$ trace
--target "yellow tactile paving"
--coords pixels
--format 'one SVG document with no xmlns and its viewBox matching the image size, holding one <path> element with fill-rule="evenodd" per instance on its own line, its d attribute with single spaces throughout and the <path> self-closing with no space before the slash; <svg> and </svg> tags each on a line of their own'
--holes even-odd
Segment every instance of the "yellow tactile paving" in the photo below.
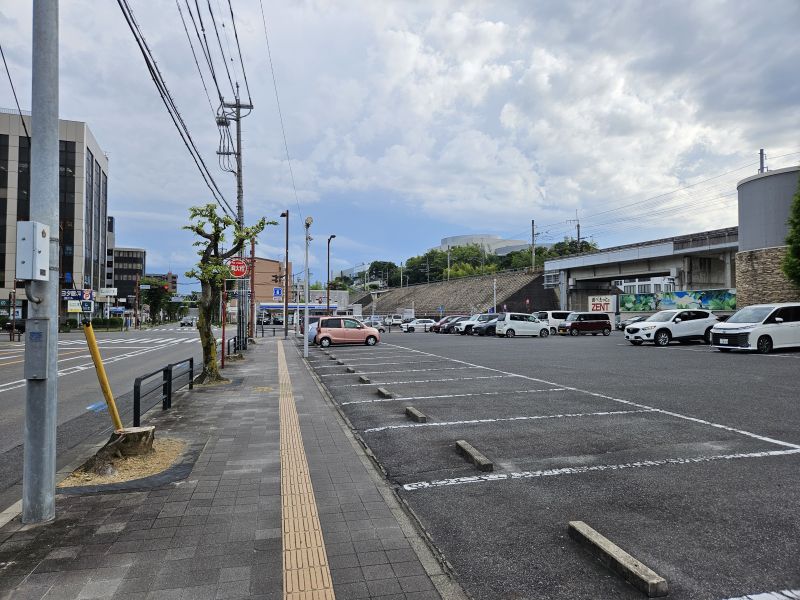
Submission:
<svg viewBox="0 0 800 600">
<path fill-rule="evenodd" d="M 280 414 L 280 434 L 283 564 L 283 597 L 287 600 L 331 600 L 335 599 L 313 488 L 310 477 L 289 375 L 282 342 L 278 340 L 278 359 L 280 390 L 279 410 Z"/>
</svg>

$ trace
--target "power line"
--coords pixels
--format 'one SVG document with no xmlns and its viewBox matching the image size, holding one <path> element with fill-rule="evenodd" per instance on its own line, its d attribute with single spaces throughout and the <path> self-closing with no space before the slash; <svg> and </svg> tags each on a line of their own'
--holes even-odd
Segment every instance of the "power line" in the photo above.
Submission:
<svg viewBox="0 0 800 600">
<path fill-rule="evenodd" d="M 190 47 L 197 69 L 201 79 L 202 85 L 206 95 L 212 113 L 216 114 L 212 104 L 210 98 L 203 74 L 199 64 L 189 32 L 186 23 L 183 13 L 181 9 L 179 0 L 176 0 L 176 3 Z"/>
<path fill-rule="evenodd" d="M 229 8 L 230 8 L 231 20 L 233 26 L 234 34 L 240 61 L 242 68 L 242 73 L 245 85 L 246 90 L 248 95 L 248 100 L 251 105 L 252 103 L 250 95 L 249 84 L 247 79 L 246 72 L 242 56 L 241 47 L 239 41 L 234 14 L 232 6 L 232 0 L 228 0 Z"/>
<path fill-rule="evenodd" d="M 216 75 L 211 54 L 199 5 L 197 0 L 194 1 L 197 14 L 197 20 L 200 24 L 200 30 L 198 30 L 194 15 L 189 4 L 189 0 L 185 0 L 187 9 L 190 15 L 195 31 L 197 37 L 210 72 L 221 104 L 223 101 L 223 97 Z"/>
<path fill-rule="evenodd" d="M 6 61 L 4 53 L 2 48 L 2 44 L 0 44 L 0 55 L 2 58 L 15 102 L 25 133 L 26 138 L 30 139 L 26 124 L 24 119 L 22 113 L 12 79 L 8 65 Z"/>
<path fill-rule="evenodd" d="M 141 52 L 152 79 L 172 121 L 210 191 L 223 210 L 227 214 L 232 217 L 234 212 L 219 189 L 197 148 L 185 123 L 178 110 L 174 100 L 169 91 L 162 75 L 134 17 L 127 0 L 116 0 Z"/>
<path fill-rule="evenodd" d="M 218 43 L 223 62 L 226 72 L 233 93 L 237 98 L 238 95 L 229 71 L 225 54 L 223 49 L 219 32 L 211 5 L 209 0 L 207 0 L 207 4 L 208 10 Z"/>
<path fill-rule="evenodd" d="M 272 59 L 264 10 L 263 7 L 263 0 L 259 0 L 261 10 L 263 27 L 266 43 L 270 68 L 275 94 L 280 123 L 289 170 L 296 203 L 301 219 L 303 218 L 297 193 L 295 181 L 288 146 L 279 98 L 277 83 Z"/>
</svg>

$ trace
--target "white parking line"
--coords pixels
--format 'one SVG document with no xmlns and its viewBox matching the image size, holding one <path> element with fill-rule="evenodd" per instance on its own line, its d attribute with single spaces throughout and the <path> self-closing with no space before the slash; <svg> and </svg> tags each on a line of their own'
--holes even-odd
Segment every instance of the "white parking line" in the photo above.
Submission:
<svg viewBox="0 0 800 600">
<path fill-rule="evenodd" d="M 348 365 L 341 365 L 337 364 L 329 365 L 323 365 L 314 367 L 318 369 L 331 368 L 341 368 L 344 366 L 349 366 L 366 367 L 390 365 L 424 364 L 439 364 L 441 361 L 411 361 L 409 362 L 393 362 L 371 363 L 363 363 Z"/>
<path fill-rule="evenodd" d="M 800 589 L 790 590 L 786 589 L 778 592 L 768 592 L 755 594 L 734 598 L 730 598 L 726 600 L 800 600 Z"/>
<path fill-rule="evenodd" d="M 389 371 L 361 372 L 357 375 L 378 374 L 405 373 L 416 372 L 427 372 L 449 370 L 461 370 L 475 368 L 473 365 L 468 367 L 449 367 L 426 369 L 411 369 L 399 371 Z M 334 374 L 322 374 L 318 376 L 320 377 L 351 376 L 356 375 L 352 373 L 338 373 Z M 479 368 L 487 368 L 485 367 L 476 367 Z"/>
<path fill-rule="evenodd" d="M 507 375 L 516 375 L 527 380 L 554 386 L 560 386 L 565 389 L 643 409 L 651 409 L 656 412 L 692 422 L 720 429 L 781 446 L 800 450 L 800 445 L 778 440 L 740 429 L 671 411 L 661 409 L 635 402 L 614 397 L 607 395 L 557 383 L 537 378 L 512 373 L 498 369 L 483 366 L 456 359 L 417 350 L 421 354 L 438 357 L 456 363 L 485 369 Z M 400 346 L 394 346 L 399 348 L 408 349 Z"/>
<path fill-rule="evenodd" d="M 550 415 L 520 416 L 514 417 L 465 420 L 460 421 L 438 422 L 414 423 L 376 427 L 363 430 L 363 433 L 379 432 L 389 430 L 418 428 L 425 427 L 439 427 L 482 424 L 500 422 L 526 421 L 599 416 L 610 416 L 654 412 L 650 410 L 628 410 L 624 411 L 610 411 L 583 413 L 570 413 Z"/>
<path fill-rule="evenodd" d="M 753 356 L 764 358 L 789 358 L 800 359 L 800 354 L 777 353 L 763 354 L 753 351 L 731 349 L 738 354 L 747 354 Z M 717 349 L 709 347 L 695 348 L 675 346 L 667 346 L 658 349 L 669 350 L 712 353 L 713 354 L 717 353 Z M 616 346 L 631 347 L 630 344 L 617 343 Z"/>
<path fill-rule="evenodd" d="M 433 383 L 457 381 L 492 379 L 499 379 L 516 376 L 498 375 L 491 375 L 487 376 L 464 377 L 460 378 L 447 378 L 405 381 L 385 382 L 372 382 L 372 385 L 391 385 L 425 383 Z M 355 384 L 346 384 L 335 386 L 327 386 L 327 387 L 337 389 L 347 387 L 363 387 L 365 384 L 357 383 Z"/>
<path fill-rule="evenodd" d="M 558 391 L 568 391 L 568 388 L 549 388 L 545 389 L 519 390 L 465 393 L 441 395 L 420 396 L 385 398 L 379 398 L 342 402 L 341 406 L 353 404 L 360 404 L 386 402 L 435 399 L 456 398 L 482 396 L 495 396 L 503 394 L 512 394 L 535 393 Z"/>
<path fill-rule="evenodd" d="M 505 473 L 496 473 L 431 481 L 421 481 L 403 485 L 404 489 L 408 491 L 476 483 L 483 483 L 537 478 L 553 476 L 581 474 L 591 472 L 677 465 L 687 465 L 726 460 L 732 460 L 750 458 L 762 458 L 800 454 L 800 448 L 795 449 L 694 457 L 639 461 L 631 463 L 598 465 L 575 467 L 569 467 L 532 471 Z"/>
</svg>

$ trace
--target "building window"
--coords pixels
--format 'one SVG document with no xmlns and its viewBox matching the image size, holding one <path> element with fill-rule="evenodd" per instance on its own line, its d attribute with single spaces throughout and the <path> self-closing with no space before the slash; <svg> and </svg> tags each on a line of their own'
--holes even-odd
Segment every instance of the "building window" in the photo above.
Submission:
<svg viewBox="0 0 800 600">
<path fill-rule="evenodd" d="M 634 294 L 636 291 L 636 286 L 632 285 L 625 285 L 624 288 L 624 293 L 629 294 Z"/>
<path fill-rule="evenodd" d="M 662 291 L 662 287 L 661 284 L 655 284 L 654 283 L 653 288 L 654 293 L 659 293 Z"/>
<path fill-rule="evenodd" d="M 650 284 L 641 284 L 637 286 L 637 293 L 641 294 L 650 293 Z"/>
</svg>

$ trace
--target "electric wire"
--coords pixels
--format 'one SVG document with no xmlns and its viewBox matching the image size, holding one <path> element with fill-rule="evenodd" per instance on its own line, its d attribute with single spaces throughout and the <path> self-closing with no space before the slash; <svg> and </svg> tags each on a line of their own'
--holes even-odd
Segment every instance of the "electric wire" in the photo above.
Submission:
<svg viewBox="0 0 800 600">
<path fill-rule="evenodd" d="M 127 0 L 116 0 L 140 50 L 145 61 L 146 66 L 171 119 L 196 165 L 204 181 L 211 192 L 214 198 L 227 215 L 233 217 L 233 210 L 221 192 L 198 150 L 185 123 L 180 114 L 163 77 L 129 6 Z"/>
<path fill-rule="evenodd" d="M 228 52 L 231 69 L 233 70 L 233 77 L 238 89 L 239 77 L 234 59 L 234 54 L 232 50 L 228 33 L 228 29 L 225 24 L 224 11 L 220 0 L 216 0 L 217 6 L 218 7 L 219 21 L 226 41 L 226 45 Z"/>
<path fill-rule="evenodd" d="M 179 0 L 176 0 L 176 5 L 178 9 L 181 19 L 190 47 L 198 72 L 200 76 L 203 88 L 208 101 L 209 106 L 213 114 L 217 115 L 211 101 L 210 97 L 200 65 L 190 36 Z"/>
<path fill-rule="evenodd" d="M 263 0 L 259 0 L 262 17 L 263 28 L 265 37 L 269 63 L 275 93 L 276 101 L 285 150 L 293 190 L 296 203 L 301 219 L 303 219 L 303 215 L 301 210 L 291 163 L 287 140 L 279 97 L 278 88 L 272 59 L 264 10 L 263 7 Z"/>
<path fill-rule="evenodd" d="M 234 34 L 240 62 L 242 69 L 242 74 L 248 96 L 248 103 L 252 105 L 252 101 L 247 77 L 242 55 L 241 46 L 239 41 L 235 18 L 232 6 L 232 0 L 228 0 L 228 2 Z"/>
<path fill-rule="evenodd" d="M 232 91 L 235 97 L 238 97 L 233 81 L 231 77 L 221 40 L 211 4 L 209 0 L 207 0 L 207 4 L 208 10 L 218 43 L 223 63 Z"/>
<path fill-rule="evenodd" d="M 11 89 L 15 102 L 25 133 L 26 138 L 30 141 L 30 136 L 20 107 L 18 99 L 13 82 L 7 62 L 2 48 L 2 44 L 0 44 L 0 55 L 3 61 Z"/>
<path fill-rule="evenodd" d="M 203 22 L 198 0 L 194 0 L 195 6 L 197 13 L 197 21 L 196 20 L 189 4 L 189 0 L 185 0 L 195 31 L 197 37 L 199 42 L 213 81 L 221 104 L 223 101 L 223 96 L 217 79 L 212 57 L 205 30 L 204 22 Z M 197 26 L 198 20 L 200 24 L 200 31 Z"/>
</svg>

